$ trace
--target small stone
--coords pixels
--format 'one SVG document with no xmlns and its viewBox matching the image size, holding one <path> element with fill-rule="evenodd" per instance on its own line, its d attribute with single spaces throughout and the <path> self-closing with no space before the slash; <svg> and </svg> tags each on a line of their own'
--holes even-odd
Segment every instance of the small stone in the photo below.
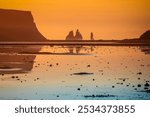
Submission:
<svg viewBox="0 0 150 117">
<path fill-rule="evenodd" d="M 150 89 L 148 87 L 144 87 L 145 90 Z"/>
<path fill-rule="evenodd" d="M 95 97 L 95 95 L 92 95 L 92 97 Z"/>
<path fill-rule="evenodd" d="M 10 77 L 14 79 L 16 77 L 14 76 Z"/>
<path fill-rule="evenodd" d="M 59 64 L 60 63 L 56 63 L 57 67 Z"/>
<path fill-rule="evenodd" d="M 139 85 L 138 83 L 137 87 L 141 87 L 140 83 Z"/>
<path fill-rule="evenodd" d="M 144 83 L 146 84 L 143 86 L 148 87 L 150 86 L 149 83 Z"/>
<path fill-rule="evenodd" d="M 136 74 L 141 75 L 142 75 L 142 72 L 139 72 Z"/>
</svg>

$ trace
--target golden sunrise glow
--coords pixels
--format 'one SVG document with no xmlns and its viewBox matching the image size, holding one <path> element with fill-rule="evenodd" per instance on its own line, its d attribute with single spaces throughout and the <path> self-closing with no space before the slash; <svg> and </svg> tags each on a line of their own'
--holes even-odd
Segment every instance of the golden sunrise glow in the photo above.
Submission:
<svg viewBox="0 0 150 117">
<path fill-rule="evenodd" d="M 33 15 L 34 19 L 39 30 L 46 38 L 53 39 L 64 39 L 67 34 L 70 30 L 74 30 L 79 29 L 80 31 L 83 35 L 84 39 L 89 39 L 90 32 L 94 32 L 95 38 L 98 39 L 115 39 L 134 38 L 138 37 L 146 30 L 150 29 L 150 4 L 149 0 L 0 0 L 0 8 L 8 9 L 27 10 L 31 11 Z"/>
</svg>

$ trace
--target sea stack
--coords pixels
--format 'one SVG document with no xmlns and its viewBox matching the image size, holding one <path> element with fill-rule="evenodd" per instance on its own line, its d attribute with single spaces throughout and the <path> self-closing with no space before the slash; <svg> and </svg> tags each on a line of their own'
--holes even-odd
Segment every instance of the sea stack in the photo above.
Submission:
<svg viewBox="0 0 150 117">
<path fill-rule="evenodd" d="M 77 28 L 77 30 L 75 36 L 74 35 L 73 31 L 70 31 L 68 35 L 66 36 L 66 40 L 82 40 L 83 38 L 81 34 Z"/>
<path fill-rule="evenodd" d="M 74 38 L 76 39 L 74 40 L 82 40 L 83 38 L 81 34 L 77 28 L 76 34 Z"/>
<path fill-rule="evenodd" d="M 74 35 L 73 31 L 70 31 L 68 35 L 66 36 L 66 40 L 74 40 Z"/>
<path fill-rule="evenodd" d="M 94 36 L 92 31 L 91 33 L 90 38 L 90 40 L 94 40 Z"/>
<path fill-rule="evenodd" d="M 11 10 L 0 9 L 0 42 L 34 42 L 47 41 L 47 40 L 38 30 L 34 21 L 34 19 L 30 11 Z"/>
</svg>

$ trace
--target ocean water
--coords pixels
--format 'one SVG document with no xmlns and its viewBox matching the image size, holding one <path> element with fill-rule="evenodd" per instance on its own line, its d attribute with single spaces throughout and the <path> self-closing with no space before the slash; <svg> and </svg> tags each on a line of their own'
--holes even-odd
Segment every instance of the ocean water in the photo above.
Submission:
<svg viewBox="0 0 150 117">
<path fill-rule="evenodd" d="M 0 47 L 0 99 L 2 100 L 6 99 L 11 100 L 17 99 L 22 100 L 85 100 L 150 100 L 150 47 L 142 46 L 144 47 L 136 46 L 74 46 L 18 46 L 14 46 L 4 45 Z"/>
</svg>

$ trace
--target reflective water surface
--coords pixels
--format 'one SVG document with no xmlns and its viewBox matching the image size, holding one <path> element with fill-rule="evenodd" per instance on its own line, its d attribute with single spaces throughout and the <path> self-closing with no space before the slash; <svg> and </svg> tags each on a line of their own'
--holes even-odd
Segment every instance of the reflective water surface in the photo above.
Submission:
<svg viewBox="0 0 150 117">
<path fill-rule="evenodd" d="M 150 47 L 142 46 L 144 47 L 106 46 L 43 46 L 6 46 L 0 46 L 0 100 L 7 99 L 54 99 L 58 100 L 63 99 L 103 100 L 115 99 L 133 99 L 137 100 L 146 99 L 150 99 Z"/>
</svg>

